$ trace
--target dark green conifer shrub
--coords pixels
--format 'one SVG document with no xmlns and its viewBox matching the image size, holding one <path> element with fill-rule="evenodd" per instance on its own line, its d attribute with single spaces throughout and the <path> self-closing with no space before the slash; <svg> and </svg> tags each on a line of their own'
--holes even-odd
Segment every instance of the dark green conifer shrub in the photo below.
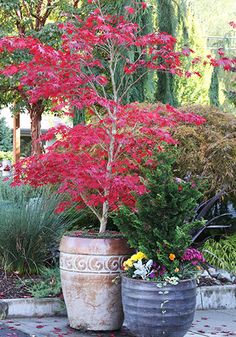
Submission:
<svg viewBox="0 0 236 337">
<path fill-rule="evenodd" d="M 120 230 L 128 239 L 131 246 L 143 252 L 151 259 L 155 261 L 159 261 L 161 265 L 168 266 L 171 262 L 169 258 L 169 254 L 174 254 L 180 258 L 188 246 L 190 246 L 192 241 L 191 232 L 202 226 L 202 221 L 191 221 L 195 208 L 199 201 L 202 195 L 196 186 L 195 182 L 188 182 L 177 177 L 173 169 L 175 160 L 169 153 L 162 153 L 158 154 L 157 159 L 158 164 L 156 169 L 144 169 L 144 177 L 148 191 L 145 195 L 139 196 L 135 210 L 123 206 L 114 218 L 114 222 Z"/>
</svg>

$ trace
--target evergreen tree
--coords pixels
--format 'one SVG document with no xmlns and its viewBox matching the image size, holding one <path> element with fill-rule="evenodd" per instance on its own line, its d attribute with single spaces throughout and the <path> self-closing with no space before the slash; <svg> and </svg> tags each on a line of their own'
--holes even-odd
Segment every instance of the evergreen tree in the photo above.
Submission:
<svg viewBox="0 0 236 337">
<path fill-rule="evenodd" d="M 210 104 L 214 106 L 219 107 L 220 104 L 219 99 L 219 68 L 215 66 L 212 72 L 211 82 L 209 90 L 209 94 Z"/>
<path fill-rule="evenodd" d="M 5 151 L 3 152 L 12 151 L 12 134 L 11 130 L 7 127 L 6 120 L 4 117 L 1 117 L 0 120 L 0 151 Z"/>
<path fill-rule="evenodd" d="M 156 0 L 157 12 L 157 26 L 159 30 L 169 33 L 177 39 L 176 49 L 181 49 L 184 47 L 190 48 L 202 54 L 207 54 L 203 40 L 198 36 L 200 35 L 197 29 L 196 24 L 191 8 L 189 0 Z M 174 75 L 162 73 L 158 73 L 158 78 L 156 94 L 156 100 L 174 105 L 174 106 L 191 103 L 208 103 L 209 73 L 209 69 L 200 65 L 195 65 L 194 70 L 204 75 L 200 78 L 194 75 L 191 79 Z M 184 61 L 185 69 L 191 72 L 192 70 L 192 64 L 188 60 Z"/>
<path fill-rule="evenodd" d="M 184 105 L 195 104 L 209 104 L 209 100 L 208 93 L 210 82 L 211 72 L 211 68 L 208 64 L 204 66 L 202 62 L 193 65 L 190 58 L 186 58 L 183 62 L 186 71 L 197 71 L 202 77 L 195 75 L 189 78 L 182 76 L 184 77 L 175 76 L 174 83 L 174 88 L 176 97 L 178 102 L 180 106 Z M 201 55 L 207 55 L 206 42 L 202 37 L 201 39 L 201 34 L 195 18 L 191 10 L 190 5 L 185 8 L 180 6 L 179 9 L 179 16 L 177 32 L 177 49 L 185 48 L 189 48 L 197 52 L 191 56 L 194 57 Z"/>
<path fill-rule="evenodd" d="M 158 23 L 158 27 L 160 31 L 165 32 L 172 35 L 172 36 L 176 37 L 177 29 L 177 18 L 176 7 L 175 3 L 171 0 L 157 0 L 157 11 L 158 15 L 157 17 Z M 168 103 L 175 106 L 177 105 L 177 100 L 174 93 L 174 75 L 165 73 L 159 73 L 158 76 L 156 99 L 164 103 Z"/>
</svg>

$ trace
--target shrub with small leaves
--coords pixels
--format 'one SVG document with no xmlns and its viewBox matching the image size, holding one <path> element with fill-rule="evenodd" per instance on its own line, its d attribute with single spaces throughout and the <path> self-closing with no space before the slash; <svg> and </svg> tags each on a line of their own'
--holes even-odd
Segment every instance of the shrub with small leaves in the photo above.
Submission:
<svg viewBox="0 0 236 337">
<path fill-rule="evenodd" d="M 47 268 L 45 267 L 40 270 L 41 281 L 35 281 L 37 282 L 32 281 L 28 284 L 28 288 L 33 297 L 39 298 L 52 297 L 58 296 L 62 293 L 60 277 L 60 272 L 58 267 L 51 268 Z"/>
</svg>

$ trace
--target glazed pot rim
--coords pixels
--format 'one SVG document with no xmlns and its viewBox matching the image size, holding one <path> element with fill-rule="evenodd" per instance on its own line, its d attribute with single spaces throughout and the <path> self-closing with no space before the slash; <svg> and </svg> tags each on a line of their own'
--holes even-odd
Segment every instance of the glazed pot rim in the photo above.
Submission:
<svg viewBox="0 0 236 337">
<path fill-rule="evenodd" d="M 126 274 L 122 273 L 121 276 L 121 278 L 128 279 L 138 283 L 138 282 L 140 283 L 155 284 L 155 285 L 159 283 L 156 281 L 150 281 L 141 279 L 137 279 L 126 276 Z M 181 279 L 179 280 L 177 286 L 180 283 L 194 281 L 196 281 L 196 278 L 188 278 L 190 279 L 185 279 L 181 280 Z M 174 286 L 173 284 L 169 283 L 168 282 L 167 286 Z"/>
</svg>

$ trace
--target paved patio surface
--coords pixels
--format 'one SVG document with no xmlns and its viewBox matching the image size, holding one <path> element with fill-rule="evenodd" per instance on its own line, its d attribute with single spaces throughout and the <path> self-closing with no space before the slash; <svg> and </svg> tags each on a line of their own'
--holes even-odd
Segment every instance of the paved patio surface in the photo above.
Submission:
<svg viewBox="0 0 236 337">
<path fill-rule="evenodd" d="M 52 317 L 50 318 L 33 318 L 8 320 L 0 321 L 0 336 L 3 337 L 74 337 L 88 337 L 92 336 L 99 337 L 126 337 L 131 336 L 125 329 L 119 332 L 110 332 L 106 333 L 92 332 L 88 333 L 74 330 L 69 327 L 66 317 Z M 213 310 L 209 311 L 196 311 L 195 320 L 191 328 L 186 337 L 217 337 L 236 336 L 236 310 Z"/>
</svg>

